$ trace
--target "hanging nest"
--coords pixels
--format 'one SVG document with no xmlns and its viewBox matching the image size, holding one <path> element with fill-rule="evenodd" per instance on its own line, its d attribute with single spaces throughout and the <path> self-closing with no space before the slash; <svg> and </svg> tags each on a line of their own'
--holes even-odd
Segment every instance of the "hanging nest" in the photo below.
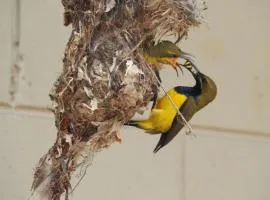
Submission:
<svg viewBox="0 0 270 200">
<path fill-rule="evenodd" d="M 77 180 L 82 180 L 75 175 L 83 176 L 81 168 L 85 170 L 92 161 L 92 154 L 108 147 L 115 142 L 120 142 L 119 130 L 138 110 L 147 105 L 158 88 L 157 79 L 150 66 L 143 60 L 141 45 L 147 35 L 161 36 L 169 32 L 187 34 L 190 27 L 199 25 L 203 17 L 202 12 L 205 8 L 204 2 L 199 0 L 117 0 L 115 3 L 107 0 L 61 0 L 65 10 L 64 17 L 64 25 L 72 25 L 72 32 L 66 47 L 63 62 L 63 71 L 55 83 L 50 96 L 53 103 L 52 111 L 55 116 L 55 125 L 57 129 L 57 138 L 55 143 L 48 152 L 40 160 L 36 169 L 32 186 L 33 198 L 37 195 L 50 200 L 58 200 L 64 196 L 67 200 L 76 186 L 71 184 L 72 176 Z"/>
</svg>

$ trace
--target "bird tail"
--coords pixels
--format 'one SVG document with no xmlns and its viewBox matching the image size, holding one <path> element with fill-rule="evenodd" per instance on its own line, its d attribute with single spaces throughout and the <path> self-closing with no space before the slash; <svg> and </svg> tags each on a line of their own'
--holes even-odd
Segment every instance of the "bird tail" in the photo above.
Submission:
<svg viewBox="0 0 270 200">
<path fill-rule="evenodd" d="M 164 146 L 166 145 L 162 144 L 163 143 L 165 138 L 164 137 L 163 135 L 162 135 L 159 142 L 158 143 L 153 151 L 153 153 L 156 153 Z"/>
</svg>

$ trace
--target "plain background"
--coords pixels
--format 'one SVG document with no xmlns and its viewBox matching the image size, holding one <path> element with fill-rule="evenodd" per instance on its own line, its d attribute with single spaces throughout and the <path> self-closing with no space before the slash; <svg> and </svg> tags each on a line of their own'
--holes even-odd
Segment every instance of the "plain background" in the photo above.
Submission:
<svg viewBox="0 0 270 200">
<path fill-rule="evenodd" d="M 117 200 L 135 200 L 139 199 L 174 200 L 270 200 L 270 157 L 270 96 L 269 92 L 270 80 L 270 11 L 270 0 L 253 1 L 249 0 L 208 0 L 207 25 L 192 29 L 188 40 L 184 41 L 180 46 L 186 51 L 195 55 L 201 70 L 214 79 L 218 87 L 217 99 L 193 118 L 191 122 L 195 130 L 196 138 L 179 134 L 174 141 L 155 156 L 152 151 L 159 137 L 151 136 L 133 128 L 123 128 L 121 135 L 123 139 L 122 144 L 114 144 L 108 149 L 96 155 L 94 162 L 80 186 L 74 193 L 74 199 Z M 44 0 L 21 0 L 20 30 L 16 22 L 16 0 L 0 0 L 0 143 L 0 199 L 5 200 L 22 200 L 28 197 L 35 165 L 39 159 L 53 144 L 56 132 L 53 115 L 43 109 L 50 105 L 48 94 L 62 67 L 63 52 L 70 33 L 70 28 L 64 27 L 62 19 L 63 9 L 60 1 Z M 11 73 L 11 68 L 20 54 L 21 58 L 16 99 L 17 109 L 8 108 Z M 167 88 L 186 82 L 192 84 L 190 76 L 177 78 L 173 69 L 163 70 L 164 83 Z M 17 38 L 20 43 L 19 52 L 14 45 Z"/>
</svg>

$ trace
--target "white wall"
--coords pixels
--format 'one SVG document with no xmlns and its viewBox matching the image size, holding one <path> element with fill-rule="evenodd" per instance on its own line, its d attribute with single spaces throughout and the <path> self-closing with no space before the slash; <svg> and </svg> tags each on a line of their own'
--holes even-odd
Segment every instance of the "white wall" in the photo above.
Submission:
<svg viewBox="0 0 270 200">
<path fill-rule="evenodd" d="M 197 137 L 179 136 L 157 155 L 152 154 L 153 148 L 158 140 L 158 136 L 150 136 L 133 128 L 124 128 L 122 132 L 123 144 L 114 144 L 111 148 L 98 154 L 81 185 L 74 193 L 74 199 L 94 199 L 99 200 L 112 199 L 123 200 L 127 199 L 184 200 L 270 200 L 270 192 L 268 188 L 270 184 L 270 109 L 269 105 L 270 99 L 269 89 L 270 81 L 270 24 L 269 1 L 265 0 L 254 1 L 238 0 L 219 1 L 208 0 L 208 25 L 194 30 L 190 35 L 190 39 L 184 42 L 182 48 L 195 55 L 202 71 L 215 79 L 219 90 L 217 100 L 195 116 L 192 122 Z M 55 138 L 53 115 L 43 109 L 50 105 L 48 94 L 53 83 L 61 69 L 63 51 L 71 29 L 62 25 L 62 16 L 63 10 L 60 1 L 38 0 L 21 0 L 21 10 L 20 53 L 22 57 L 18 93 L 16 97 L 17 109 L 12 109 L 6 105 L 10 98 L 9 94 L 10 72 L 18 52 L 13 44 L 18 30 L 16 26 L 16 0 L 2 1 L 0 3 L 0 158 L 0 198 L 4 200 L 19 200 L 28 198 L 34 168 L 40 156 L 50 148 Z M 172 81 L 163 83 L 168 87 L 178 84 L 184 77 L 177 78 L 173 70 L 164 70 L 162 76 L 170 76 Z"/>
</svg>

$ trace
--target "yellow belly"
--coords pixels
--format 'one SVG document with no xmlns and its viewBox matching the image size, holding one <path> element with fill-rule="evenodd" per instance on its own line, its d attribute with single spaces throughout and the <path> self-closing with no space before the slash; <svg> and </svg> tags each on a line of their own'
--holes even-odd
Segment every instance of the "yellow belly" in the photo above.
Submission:
<svg viewBox="0 0 270 200">
<path fill-rule="evenodd" d="M 152 132 L 165 132 L 169 130 L 175 117 L 177 113 L 177 111 L 175 107 L 172 103 L 167 95 L 165 95 L 165 96 L 158 100 L 158 101 L 155 107 L 151 112 L 150 116 L 147 120 L 143 120 L 137 123 L 139 127 Z M 168 90 L 168 94 L 174 102 L 178 110 L 183 104 L 187 98 L 185 95 L 177 93 L 174 89 Z"/>
</svg>

